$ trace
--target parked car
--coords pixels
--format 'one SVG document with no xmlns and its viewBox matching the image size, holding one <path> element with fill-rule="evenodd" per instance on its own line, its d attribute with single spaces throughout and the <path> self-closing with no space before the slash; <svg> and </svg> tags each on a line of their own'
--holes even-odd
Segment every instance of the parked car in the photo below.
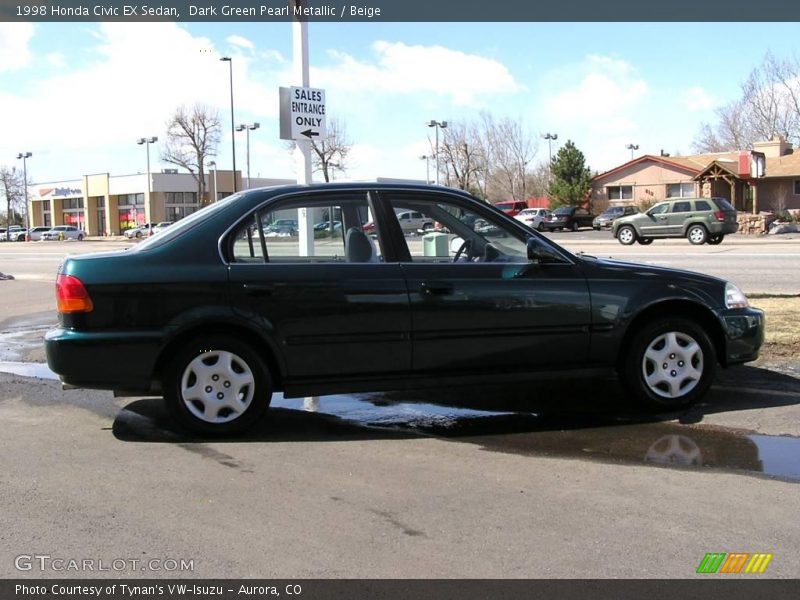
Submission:
<svg viewBox="0 0 800 600">
<path fill-rule="evenodd" d="M 547 231 L 564 230 L 578 231 L 580 227 L 591 227 L 595 216 L 585 209 L 576 207 L 562 207 L 554 210 L 549 219 L 543 222 L 542 229 Z"/>
<path fill-rule="evenodd" d="M 298 224 L 297 220 L 291 219 L 277 219 L 262 229 L 263 230 L 265 237 L 290 237 L 298 235 Z"/>
<path fill-rule="evenodd" d="M 173 224 L 173 221 L 163 221 L 165 222 L 160 222 L 155 225 L 152 229 L 152 235 L 159 233 L 165 229 Z"/>
<path fill-rule="evenodd" d="M 12 225 L 5 230 L 0 233 L 1 239 L 4 241 L 25 241 L 27 234 L 27 229 L 20 226 Z"/>
<path fill-rule="evenodd" d="M 532 228 L 542 231 L 544 229 L 543 222 L 550 218 L 552 214 L 550 210 L 543 208 L 529 208 L 521 211 L 513 217 Z"/>
<path fill-rule="evenodd" d="M 737 286 L 712 276 L 573 254 L 495 208 L 459 190 L 434 186 L 382 183 L 351 183 L 267 188 L 232 195 L 182 219 L 168 229 L 123 252 L 66 256 L 55 281 L 59 326 L 45 334 L 47 363 L 66 386 L 114 390 L 121 395 L 161 395 L 181 427 L 204 434 L 228 434 L 250 427 L 263 415 L 275 390 L 287 397 L 505 381 L 510 378 L 618 374 L 630 397 L 658 410 L 670 410 L 697 402 L 712 384 L 717 367 L 755 360 L 764 337 L 764 312 L 751 308 Z M 279 241 L 245 234 L 272 222 L 272 215 L 289 210 L 312 210 L 334 206 L 346 232 L 336 244 L 327 239 L 310 253 Z M 446 237 L 411 242 L 402 232 L 396 210 L 415 210 L 443 225 Z M 361 230 L 369 215 L 377 220 L 374 239 Z M 470 227 L 464 215 L 477 216 Z"/>
<path fill-rule="evenodd" d="M 84 239 L 85 233 L 75 226 L 67 225 L 59 225 L 61 226 L 56 226 L 41 234 L 41 240 L 76 240 L 80 241 Z"/>
<path fill-rule="evenodd" d="M 128 229 L 124 233 L 124 237 L 131 239 L 140 239 L 143 237 L 148 237 L 154 234 L 154 230 L 159 225 L 155 223 L 146 223 L 137 227 Z"/>
<path fill-rule="evenodd" d="M 515 216 L 520 212 L 528 207 L 527 202 L 523 201 L 503 201 L 495 203 L 495 206 L 509 216 Z"/>
<path fill-rule="evenodd" d="M 42 235 L 46 232 L 51 230 L 51 226 L 38 226 L 31 228 L 28 232 L 28 236 L 31 241 L 38 241 L 42 239 Z"/>
<path fill-rule="evenodd" d="M 644 213 L 618 218 L 612 225 L 612 233 L 623 245 L 629 245 L 634 243 L 647 244 L 658 238 L 687 238 L 691 244 L 721 244 L 726 234 L 735 233 L 738 229 L 736 211 L 725 198 L 677 198 L 656 204 Z"/>
<path fill-rule="evenodd" d="M 314 230 L 318 232 L 330 231 L 331 227 L 331 221 L 324 221 L 314 225 Z M 342 222 L 337 220 L 333 222 L 333 232 L 341 231 L 342 226 Z"/>
<path fill-rule="evenodd" d="M 639 209 L 634 206 L 614 206 L 609 207 L 593 220 L 592 225 L 595 230 L 600 230 L 606 228 L 610 229 L 613 222 L 618 218 L 639 213 Z"/>
<path fill-rule="evenodd" d="M 398 221 L 403 232 L 413 234 L 432 231 L 435 223 L 433 219 L 428 218 L 418 211 L 400 211 L 397 215 Z"/>
</svg>

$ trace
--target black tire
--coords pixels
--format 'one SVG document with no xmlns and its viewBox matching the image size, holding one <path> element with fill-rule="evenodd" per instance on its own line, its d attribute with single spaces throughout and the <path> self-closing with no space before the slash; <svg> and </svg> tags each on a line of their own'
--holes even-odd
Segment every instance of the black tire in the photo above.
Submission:
<svg viewBox="0 0 800 600">
<path fill-rule="evenodd" d="M 142 233 L 141 231 L 137 231 L 135 235 L 136 238 L 138 239 L 142 238 Z"/>
<path fill-rule="evenodd" d="M 622 384 L 641 404 L 652 410 L 670 410 L 686 407 L 698 401 L 706 392 L 714 380 L 717 364 L 715 349 L 706 331 L 694 320 L 681 317 L 662 317 L 645 324 L 628 343 L 620 362 L 620 373 Z M 676 351 L 665 355 L 656 362 L 654 358 L 659 357 L 662 350 L 668 350 L 670 346 Z M 689 343 L 694 341 L 696 348 Z"/>
<path fill-rule="evenodd" d="M 641 237 L 637 239 L 637 242 L 642 245 L 648 245 L 652 243 L 653 242 L 653 238 L 641 238 Z"/>
<path fill-rule="evenodd" d="M 165 370 L 162 383 L 165 402 L 172 416 L 183 429 L 202 435 L 226 435 L 242 432 L 255 424 L 263 415 L 270 403 L 272 392 L 272 378 L 264 361 L 250 345 L 231 336 L 220 334 L 189 340 L 176 354 Z M 198 383 L 195 367 L 198 359 L 212 368 L 207 377 L 218 377 L 214 381 L 208 380 L 204 389 L 197 393 L 207 397 L 212 403 L 206 403 L 202 397 L 193 400 L 185 395 L 185 389 Z M 225 400 L 225 395 L 233 392 L 234 396 L 229 397 L 229 402 L 235 402 L 244 393 L 246 402 L 237 404 L 243 408 L 240 414 L 226 406 L 214 408 L 212 395 L 221 400 Z M 243 377 L 244 383 L 226 384 L 225 359 L 232 356 L 230 365 L 234 375 Z M 208 418 L 201 418 L 198 413 L 210 412 Z M 220 370 L 219 374 L 212 372 L 217 365 Z M 207 354 L 207 360 L 198 358 Z"/>
<path fill-rule="evenodd" d="M 624 245 L 632 245 L 636 241 L 638 237 L 635 230 L 633 226 L 627 225 L 623 225 L 617 232 L 616 236 L 619 242 Z"/>
<path fill-rule="evenodd" d="M 711 245 L 717 245 L 721 244 L 724 238 L 724 234 L 719 234 L 717 235 L 713 235 L 708 237 L 707 243 Z"/>
<path fill-rule="evenodd" d="M 577 232 L 579 229 L 578 223 L 577 222 L 573 222 L 571 228 L 571 229 L 573 232 Z"/>
<path fill-rule="evenodd" d="M 708 240 L 708 233 L 705 227 L 696 223 L 695 225 L 692 225 L 687 229 L 686 236 L 690 243 L 694 245 L 701 245 Z"/>
<path fill-rule="evenodd" d="M 83 241 L 84 237 L 83 234 L 79 234 L 77 237 L 78 242 L 79 241 Z"/>
<path fill-rule="evenodd" d="M 541 232 L 545 231 L 545 228 L 542 222 L 540 222 L 537 227 L 537 229 L 540 233 Z"/>
</svg>

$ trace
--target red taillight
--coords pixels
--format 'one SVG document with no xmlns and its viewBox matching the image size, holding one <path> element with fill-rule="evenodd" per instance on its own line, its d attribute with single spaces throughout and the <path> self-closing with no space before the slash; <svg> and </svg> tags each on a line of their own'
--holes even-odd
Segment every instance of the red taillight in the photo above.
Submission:
<svg viewBox="0 0 800 600">
<path fill-rule="evenodd" d="M 93 310 L 93 304 L 82 282 L 76 277 L 68 275 L 58 274 L 56 284 L 56 290 L 57 308 L 58 312 L 64 314 L 68 313 L 89 312 Z"/>
<path fill-rule="evenodd" d="M 722 211 L 715 211 L 714 215 L 718 222 L 719 221 L 724 221 L 725 219 L 725 213 Z"/>
</svg>

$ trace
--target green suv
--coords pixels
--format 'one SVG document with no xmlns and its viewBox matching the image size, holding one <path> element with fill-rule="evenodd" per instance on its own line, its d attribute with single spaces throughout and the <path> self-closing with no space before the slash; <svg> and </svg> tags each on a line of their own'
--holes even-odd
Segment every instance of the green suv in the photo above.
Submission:
<svg viewBox="0 0 800 600">
<path fill-rule="evenodd" d="M 726 234 L 735 233 L 738 229 L 736 211 L 725 198 L 677 198 L 658 203 L 645 212 L 616 219 L 612 225 L 612 233 L 623 245 L 630 245 L 634 243 L 649 244 L 656 238 L 687 238 L 690 243 L 698 245 L 703 243 L 720 244 Z"/>
</svg>

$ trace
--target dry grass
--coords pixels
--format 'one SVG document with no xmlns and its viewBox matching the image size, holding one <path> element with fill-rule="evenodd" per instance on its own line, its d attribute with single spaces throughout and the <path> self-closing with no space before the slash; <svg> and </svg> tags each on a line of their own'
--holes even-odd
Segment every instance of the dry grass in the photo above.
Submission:
<svg viewBox="0 0 800 600">
<path fill-rule="evenodd" d="M 761 351 L 761 355 L 766 358 L 793 358 L 800 361 L 800 296 L 793 296 L 789 297 L 776 297 L 750 298 L 750 304 L 765 311 L 766 315 L 766 322 L 765 343 Z"/>
</svg>

